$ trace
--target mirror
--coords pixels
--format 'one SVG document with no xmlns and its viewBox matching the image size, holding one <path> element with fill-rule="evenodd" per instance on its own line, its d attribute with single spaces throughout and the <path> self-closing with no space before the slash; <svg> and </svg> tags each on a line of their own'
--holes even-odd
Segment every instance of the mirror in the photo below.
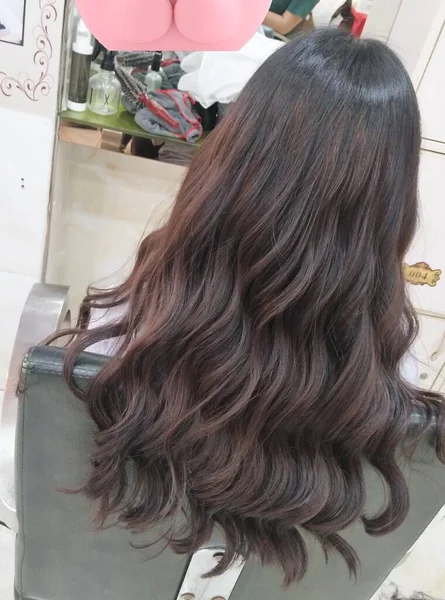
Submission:
<svg viewBox="0 0 445 600">
<path fill-rule="evenodd" d="M 24 33 L 24 28 L 26 5 L 26 0 L 0 0 L 0 41 L 17 45 L 23 45 Z"/>
</svg>

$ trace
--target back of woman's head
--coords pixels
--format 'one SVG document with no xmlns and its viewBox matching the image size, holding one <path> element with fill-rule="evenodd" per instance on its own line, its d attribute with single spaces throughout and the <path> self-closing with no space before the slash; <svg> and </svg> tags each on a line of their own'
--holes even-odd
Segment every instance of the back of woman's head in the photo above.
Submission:
<svg viewBox="0 0 445 600">
<path fill-rule="evenodd" d="M 283 567 L 286 584 L 303 576 L 308 558 L 301 531 L 316 535 L 327 551 L 338 549 L 354 571 L 356 555 L 337 533 L 360 517 L 371 534 L 386 533 L 399 525 L 408 511 L 408 489 L 395 461 L 395 448 L 406 434 L 414 408 L 429 415 L 442 410 L 436 396 L 412 388 L 400 376 L 400 364 L 416 332 L 416 319 L 406 296 L 401 263 L 415 231 L 417 212 L 417 177 L 420 142 L 418 107 L 408 75 L 392 51 L 377 41 L 358 40 L 337 30 L 326 30 L 289 42 L 258 69 L 225 119 L 205 143 L 189 169 L 167 224 L 143 240 L 131 277 L 114 290 L 90 292 L 81 308 L 80 329 L 69 349 L 66 371 L 68 378 L 78 353 L 98 340 L 122 336 L 116 353 L 83 396 L 97 427 L 91 475 L 82 491 L 98 501 L 100 522 L 112 515 L 131 529 L 140 530 L 186 511 L 186 528 L 165 534 L 170 546 L 177 552 L 193 552 L 208 539 L 215 524 L 226 534 L 227 552 L 219 568 L 224 569 L 236 555 Z M 375 518 L 365 518 L 364 457 L 380 471 L 389 488 L 387 504 Z M 122 318 L 89 331 L 84 330 L 92 307 L 122 306 Z"/>
</svg>

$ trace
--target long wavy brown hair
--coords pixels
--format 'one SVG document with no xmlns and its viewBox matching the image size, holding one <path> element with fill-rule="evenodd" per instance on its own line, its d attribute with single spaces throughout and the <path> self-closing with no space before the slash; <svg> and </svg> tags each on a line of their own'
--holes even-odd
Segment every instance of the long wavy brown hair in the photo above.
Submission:
<svg viewBox="0 0 445 600">
<path fill-rule="evenodd" d="M 415 232 L 418 204 L 417 187 L 420 141 L 419 113 L 414 90 L 405 69 L 391 50 L 377 41 L 359 40 L 339 30 L 321 30 L 286 44 L 260 67 L 216 130 L 208 137 L 189 168 L 167 223 L 142 241 L 130 278 L 111 290 L 90 290 L 81 307 L 78 327 L 68 349 L 65 373 L 68 382 L 85 401 L 96 426 L 91 472 L 81 491 L 97 502 L 100 527 L 110 518 L 133 531 L 144 530 L 186 512 L 186 526 L 166 533 L 166 542 L 177 553 L 193 553 L 208 540 L 215 526 L 224 532 L 227 551 L 216 572 L 224 570 L 236 556 L 282 567 L 285 585 L 302 578 L 309 560 L 302 532 L 316 535 L 326 551 L 339 550 L 353 572 L 359 559 L 339 533 L 360 518 L 369 534 L 384 534 L 398 527 L 408 514 L 408 487 L 396 460 L 396 447 L 406 438 L 413 410 L 439 422 L 437 453 L 445 461 L 444 409 L 438 395 L 412 387 L 401 375 L 401 364 L 417 331 L 416 317 L 408 299 L 401 264 Z M 72 371 L 79 354 L 97 341 L 118 338 L 115 354 L 83 393 L 75 387 Z M 365 516 L 364 459 L 371 463 L 387 484 L 387 503 L 376 516 Z M 87 329 L 92 309 L 104 310 L 119 306 L 122 316 Z"/>
</svg>

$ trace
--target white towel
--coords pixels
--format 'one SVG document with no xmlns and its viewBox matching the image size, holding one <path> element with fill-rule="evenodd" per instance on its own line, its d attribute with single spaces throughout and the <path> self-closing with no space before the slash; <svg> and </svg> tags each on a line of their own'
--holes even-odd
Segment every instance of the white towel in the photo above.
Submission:
<svg viewBox="0 0 445 600">
<path fill-rule="evenodd" d="M 205 108 L 207 108 L 217 102 L 228 104 L 234 101 L 244 86 L 261 64 L 274 52 L 283 45 L 283 42 L 267 38 L 261 33 L 257 32 L 240 51 L 210 52 L 194 52 L 185 57 L 181 62 L 181 68 L 187 73 L 180 78 L 178 89 L 188 93 Z"/>
</svg>

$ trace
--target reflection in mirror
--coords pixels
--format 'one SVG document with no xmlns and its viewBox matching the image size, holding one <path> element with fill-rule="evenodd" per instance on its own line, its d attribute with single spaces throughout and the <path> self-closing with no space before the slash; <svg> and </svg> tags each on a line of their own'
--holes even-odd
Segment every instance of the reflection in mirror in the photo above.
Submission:
<svg viewBox="0 0 445 600">
<path fill-rule="evenodd" d="M 19 45 L 23 45 L 26 0 L 0 0 L 0 42 L 4 42 Z"/>
<path fill-rule="evenodd" d="M 72 0 L 70 0 L 69 36 L 66 41 L 67 53 L 65 88 L 62 96 L 59 139 L 69 142 L 183 166 L 188 166 L 200 145 L 227 113 L 248 80 L 268 57 L 296 34 L 293 30 L 286 37 L 264 24 L 240 50 L 227 52 L 195 51 L 132 51 L 108 52 L 92 35 L 82 20 Z M 366 4 L 368 10 L 372 0 L 270 0 L 270 6 L 277 11 L 291 8 L 300 14 L 296 28 L 299 33 L 325 26 L 340 27 L 359 37 L 366 19 L 366 13 L 358 10 Z"/>
</svg>

